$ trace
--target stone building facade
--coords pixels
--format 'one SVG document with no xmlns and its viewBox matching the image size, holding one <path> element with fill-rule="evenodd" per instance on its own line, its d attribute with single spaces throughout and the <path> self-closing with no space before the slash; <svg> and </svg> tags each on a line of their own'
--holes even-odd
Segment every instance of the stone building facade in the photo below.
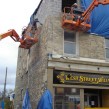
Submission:
<svg viewBox="0 0 109 109">
<path fill-rule="evenodd" d="M 15 108 L 21 109 L 23 97 L 26 89 L 28 88 L 30 94 L 32 109 L 35 109 L 40 98 L 44 91 L 44 90 L 48 89 L 51 91 L 53 98 L 53 109 L 64 109 L 66 105 L 68 109 L 73 109 L 77 109 L 76 106 L 77 103 L 80 103 L 82 109 L 93 106 L 100 107 L 109 107 L 109 84 L 109 60 L 108 62 L 109 55 L 108 51 L 109 45 L 105 43 L 109 40 L 104 38 L 103 37 L 86 33 L 73 31 L 73 32 L 66 31 L 62 28 L 61 23 L 63 6 L 67 5 L 72 4 L 77 1 L 72 2 L 69 0 L 41 0 L 39 5 L 31 17 L 33 20 L 37 18 L 43 24 L 38 26 L 38 30 L 39 34 L 37 34 L 37 30 L 33 31 L 30 23 L 28 24 L 28 28 L 26 34 L 32 33 L 33 37 L 38 37 L 38 43 L 37 43 L 29 49 L 25 49 L 19 48 L 18 57 L 16 80 L 15 95 L 16 95 L 14 104 Z M 69 39 L 72 34 L 73 37 L 72 42 L 69 42 Z M 63 83 L 60 77 L 61 75 L 64 78 Z M 79 81 L 83 76 L 85 81 Z M 101 81 L 102 82 L 98 81 L 101 77 Z M 66 96 L 66 100 L 62 101 L 63 100 Z M 75 98 L 76 102 L 73 102 Z M 80 4 L 79 2 L 78 0 L 78 4 Z M 74 93 L 76 93 L 74 97 Z M 68 73 L 70 76 L 69 78 Z M 60 101 L 56 100 L 59 99 Z"/>
</svg>

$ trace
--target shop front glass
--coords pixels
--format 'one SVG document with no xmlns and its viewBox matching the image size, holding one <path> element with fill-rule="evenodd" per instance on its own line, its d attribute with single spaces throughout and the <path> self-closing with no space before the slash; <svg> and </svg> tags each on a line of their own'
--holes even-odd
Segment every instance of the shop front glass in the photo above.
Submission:
<svg viewBox="0 0 109 109">
<path fill-rule="evenodd" d="M 57 87 L 55 88 L 54 101 L 54 109 L 80 109 L 80 89 L 72 88 L 61 88 Z"/>
<path fill-rule="evenodd" d="M 84 98 L 84 104 L 85 108 L 89 108 L 92 107 L 90 108 L 96 107 L 100 107 L 100 99 L 101 93 L 100 95 L 100 90 L 96 90 L 92 89 L 94 90 L 90 89 L 85 89 L 84 93 L 85 91 Z"/>
</svg>

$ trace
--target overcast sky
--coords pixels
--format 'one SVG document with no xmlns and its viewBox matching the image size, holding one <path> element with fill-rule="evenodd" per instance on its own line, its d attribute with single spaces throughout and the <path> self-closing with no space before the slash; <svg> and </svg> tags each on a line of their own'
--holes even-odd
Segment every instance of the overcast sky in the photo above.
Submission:
<svg viewBox="0 0 109 109">
<path fill-rule="evenodd" d="M 23 27 L 28 25 L 30 18 L 30 17 L 34 11 L 37 7 L 40 1 L 41 0 L 0 0 L 0 34 L 1 34 L 8 31 L 10 29 L 15 29 L 20 36 L 21 34 L 21 32 Z M 9 37 L 0 41 L 0 91 L 3 90 L 4 86 L 5 77 L 6 67 L 8 68 L 7 81 L 7 89 L 14 89 L 15 87 L 16 68 L 17 64 L 18 49 L 19 43 L 17 42 L 15 42 Z"/>
</svg>

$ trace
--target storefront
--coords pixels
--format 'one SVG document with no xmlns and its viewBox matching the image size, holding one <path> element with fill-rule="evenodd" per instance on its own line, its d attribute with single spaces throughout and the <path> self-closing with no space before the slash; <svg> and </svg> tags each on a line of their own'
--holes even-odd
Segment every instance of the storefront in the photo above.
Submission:
<svg viewBox="0 0 109 109">
<path fill-rule="evenodd" d="M 84 109 L 95 108 L 104 108 L 104 107 L 108 108 L 109 106 L 109 75 L 107 74 L 92 73 L 84 72 L 68 71 L 54 70 L 53 73 L 53 79 L 54 97 L 54 109 Z"/>
</svg>

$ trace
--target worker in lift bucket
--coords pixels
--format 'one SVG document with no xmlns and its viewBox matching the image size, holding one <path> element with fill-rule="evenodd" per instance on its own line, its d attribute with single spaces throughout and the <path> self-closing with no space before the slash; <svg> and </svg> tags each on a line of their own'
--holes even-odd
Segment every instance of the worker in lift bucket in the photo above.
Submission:
<svg viewBox="0 0 109 109">
<path fill-rule="evenodd" d="M 74 3 L 72 6 L 73 9 L 78 7 L 77 3 Z"/>
<path fill-rule="evenodd" d="M 71 13 L 72 13 L 75 11 L 73 10 L 78 8 L 78 7 L 77 3 L 74 3 L 71 7 Z"/>
<path fill-rule="evenodd" d="M 77 3 L 74 3 L 71 7 L 71 13 L 73 16 L 73 20 L 76 21 L 79 19 L 80 19 L 81 16 L 79 15 L 78 14 L 75 10 L 78 10 L 78 6 Z"/>
<path fill-rule="evenodd" d="M 71 13 L 73 16 L 73 20 L 76 21 L 78 17 L 75 13 L 74 10 L 78 8 L 77 3 L 74 3 L 71 7 Z"/>
</svg>

